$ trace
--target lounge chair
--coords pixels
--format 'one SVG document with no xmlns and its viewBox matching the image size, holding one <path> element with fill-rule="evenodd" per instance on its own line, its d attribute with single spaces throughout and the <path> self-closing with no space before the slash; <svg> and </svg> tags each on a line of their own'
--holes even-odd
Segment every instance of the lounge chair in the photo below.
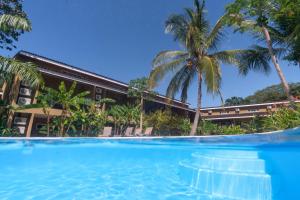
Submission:
<svg viewBox="0 0 300 200">
<path fill-rule="evenodd" d="M 105 137 L 110 137 L 112 132 L 112 127 L 104 127 L 102 136 Z"/>
<path fill-rule="evenodd" d="M 154 127 L 150 127 L 146 128 L 146 129 L 144 133 L 141 132 L 143 131 L 139 128 L 138 127 L 135 131 L 135 135 L 138 136 L 151 136 L 153 128 Z"/>
<path fill-rule="evenodd" d="M 147 128 L 146 129 L 144 135 L 145 136 L 151 136 L 153 129 L 153 127 L 149 127 Z"/>
<path fill-rule="evenodd" d="M 134 134 L 136 136 L 142 136 L 142 129 L 140 128 L 136 128 Z"/>
<path fill-rule="evenodd" d="M 127 127 L 127 128 L 124 135 L 126 137 L 130 137 L 134 135 L 132 135 L 133 131 L 133 127 Z"/>
</svg>

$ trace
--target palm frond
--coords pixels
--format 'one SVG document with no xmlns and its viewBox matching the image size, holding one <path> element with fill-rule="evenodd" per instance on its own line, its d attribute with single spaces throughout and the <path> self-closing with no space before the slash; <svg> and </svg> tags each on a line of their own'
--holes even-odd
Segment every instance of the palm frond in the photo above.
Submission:
<svg viewBox="0 0 300 200">
<path fill-rule="evenodd" d="M 187 66 L 185 66 L 179 70 L 173 77 L 170 82 L 167 89 L 166 96 L 170 98 L 174 99 L 175 95 L 181 90 L 181 100 L 185 102 L 187 99 L 187 90 L 190 85 L 192 81 L 195 76 L 196 72 L 195 68 Z"/>
<path fill-rule="evenodd" d="M 189 24 L 185 16 L 181 15 L 171 15 L 167 20 L 165 24 L 165 31 L 166 33 L 170 33 L 174 36 L 174 40 L 177 41 L 181 41 L 179 42 L 185 43 L 186 36 L 188 28 L 188 24 Z"/>
<path fill-rule="evenodd" d="M 239 63 L 238 68 L 239 66 L 239 71 L 242 75 L 246 75 L 251 70 L 261 72 L 267 74 L 269 73 L 271 69 L 270 64 L 271 57 L 269 52 L 268 49 L 257 45 L 253 45 L 250 49 L 242 51 L 237 57 Z M 273 49 L 274 53 L 279 57 L 281 57 L 281 56 L 284 51 L 284 49 L 279 48 L 277 49 Z"/>
<path fill-rule="evenodd" d="M 205 56 L 201 59 L 200 64 L 200 71 L 203 75 L 204 77 L 204 81 L 206 85 L 208 94 L 209 93 L 216 94 L 218 94 L 221 84 L 221 75 L 220 64 L 218 60 L 212 57 L 206 56 Z"/>
<path fill-rule="evenodd" d="M 209 55 L 209 56 L 214 58 L 215 59 L 220 61 L 225 64 L 231 64 L 238 65 L 238 63 L 237 56 L 244 52 L 244 50 L 237 49 L 235 50 L 226 50 L 217 52 Z"/>
<path fill-rule="evenodd" d="M 29 20 L 23 17 L 14 15 L 4 14 L 0 16 L 0 30 L 1 30 L 5 32 L 13 28 L 14 29 L 24 31 L 30 31 L 31 29 L 31 25 Z"/>
<path fill-rule="evenodd" d="M 175 59 L 175 60 L 182 57 L 187 57 L 188 55 L 188 53 L 184 51 L 163 51 L 158 54 L 157 55 L 152 62 L 152 66 L 155 68 L 157 66 L 159 66 L 166 63 L 170 62 L 170 61 Z"/>
<path fill-rule="evenodd" d="M 223 28 L 225 24 L 224 18 L 226 17 L 224 16 L 222 16 L 217 22 L 208 35 L 207 38 L 206 44 L 208 49 L 213 49 L 213 50 L 217 49 L 218 44 L 221 42 L 224 37 Z"/>
<path fill-rule="evenodd" d="M 188 89 L 189 87 L 192 83 L 194 79 L 196 74 L 196 70 L 194 70 L 189 73 L 188 73 L 186 78 L 184 79 L 183 79 L 181 91 L 181 101 L 186 103 L 187 102 L 188 94 Z M 191 70 L 193 69 L 188 69 Z"/>
<path fill-rule="evenodd" d="M 179 56 L 172 59 L 166 59 L 166 63 L 165 61 L 164 63 L 162 58 L 159 62 L 154 60 L 154 62 L 152 63 L 158 64 L 160 65 L 154 65 L 149 77 L 149 88 L 151 89 L 155 87 L 165 76 L 167 73 L 174 72 L 184 66 L 187 61 L 188 57 L 189 58 L 188 54 L 183 54 Z M 160 57 L 163 56 L 159 54 L 158 56 Z"/>
<path fill-rule="evenodd" d="M 22 62 L 17 60 L 13 58 L 9 58 L 1 57 L 0 55 L 0 72 L 3 73 L 14 75 L 18 76 L 20 79 L 26 82 L 32 86 L 36 86 L 42 82 L 42 78 L 40 74 L 37 69 L 36 65 L 32 63 L 28 62 Z"/>
</svg>

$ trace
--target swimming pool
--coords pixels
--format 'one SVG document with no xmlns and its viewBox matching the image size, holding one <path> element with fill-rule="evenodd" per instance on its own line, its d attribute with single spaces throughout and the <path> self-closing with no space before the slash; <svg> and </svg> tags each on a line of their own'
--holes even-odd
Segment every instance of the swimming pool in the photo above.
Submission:
<svg viewBox="0 0 300 200">
<path fill-rule="evenodd" d="M 299 181 L 300 177 L 300 130 L 296 129 L 280 133 L 239 136 L 179 138 L 133 139 L 98 139 L 94 138 L 78 139 L 36 139 L 32 140 L 20 139 L 0 139 L 0 199 L 107 199 L 111 200 L 130 199 L 143 199 L 147 200 L 160 199 L 165 200 L 199 199 L 203 200 L 210 199 L 261 199 L 265 200 L 274 199 L 300 199 Z"/>
</svg>

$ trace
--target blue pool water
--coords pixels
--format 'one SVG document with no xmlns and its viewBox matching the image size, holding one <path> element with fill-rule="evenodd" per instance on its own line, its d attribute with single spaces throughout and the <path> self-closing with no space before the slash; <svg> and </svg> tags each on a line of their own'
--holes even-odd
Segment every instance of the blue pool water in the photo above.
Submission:
<svg viewBox="0 0 300 200">
<path fill-rule="evenodd" d="M 81 199 L 138 200 L 142 199 L 147 200 L 192 200 L 197 199 L 201 200 L 212 199 L 220 200 L 243 199 L 247 200 L 292 199 L 300 199 L 299 183 L 300 179 L 300 129 L 265 135 L 255 135 L 197 138 L 121 139 L 45 139 L 41 140 L 7 139 L 0 139 L 0 199 L 39 199 Z"/>
</svg>

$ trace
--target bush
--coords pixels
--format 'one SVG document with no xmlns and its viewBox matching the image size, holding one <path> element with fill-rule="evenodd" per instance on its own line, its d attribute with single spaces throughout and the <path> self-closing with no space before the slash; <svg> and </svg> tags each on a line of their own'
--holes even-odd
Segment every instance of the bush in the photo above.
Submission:
<svg viewBox="0 0 300 200">
<path fill-rule="evenodd" d="M 157 111 L 149 114 L 145 116 L 145 126 L 152 127 L 154 128 L 154 132 L 158 135 L 187 135 L 189 132 L 191 128 L 191 124 L 189 119 L 179 116 L 173 113 L 169 110 L 161 111 L 163 110 L 159 110 Z"/>
<path fill-rule="evenodd" d="M 271 114 L 271 116 L 265 118 L 263 122 L 263 129 L 266 131 L 282 130 L 285 129 L 292 128 L 296 127 L 300 125 L 300 108 L 299 106 L 295 106 L 295 108 L 287 107 L 281 108 L 277 111 Z"/>
<path fill-rule="evenodd" d="M 202 120 L 204 121 L 201 121 L 198 127 L 197 132 L 198 135 L 213 135 L 220 134 L 221 130 L 219 126 L 218 125 L 213 123 L 210 121 Z"/>
<path fill-rule="evenodd" d="M 238 125 L 231 125 L 229 126 L 225 126 L 221 128 L 222 134 L 229 135 L 242 134 L 246 133 L 246 130 L 242 128 Z"/>
<path fill-rule="evenodd" d="M 241 127 L 242 126 L 236 125 L 228 125 L 230 126 L 223 125 L 223 126 L 212 123 L 213 122 L 203 120 L 197 130 L 197 134 L 200 135 L 219 135 L 226 134 L 224 135 L 231 134 L 242 134 L 246 133 L 246 130 Z"/>
</svg>

